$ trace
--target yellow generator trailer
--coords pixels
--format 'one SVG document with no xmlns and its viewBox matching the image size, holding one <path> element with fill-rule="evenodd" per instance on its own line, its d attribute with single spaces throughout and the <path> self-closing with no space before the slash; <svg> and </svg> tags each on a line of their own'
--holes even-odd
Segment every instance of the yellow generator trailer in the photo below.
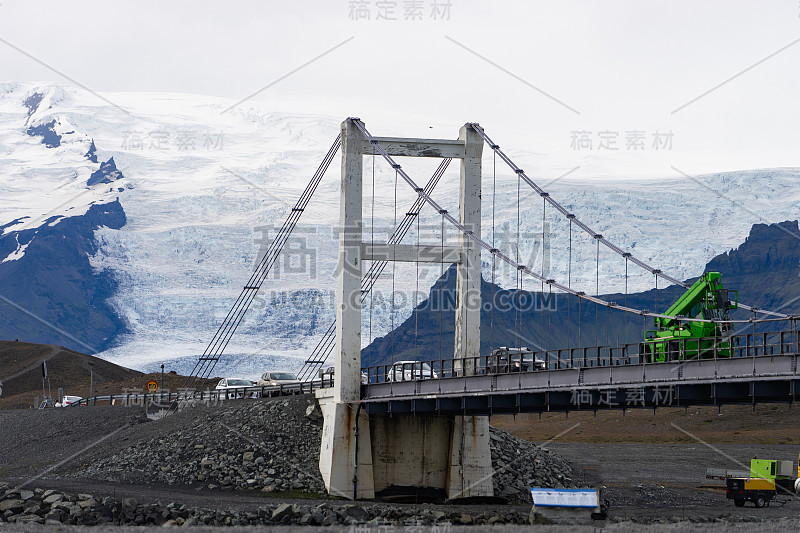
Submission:
<svg viewBox="0 0 800 533">
<path fill-rule="evenodd" d="M 788 494 L 792 492 L 798 480 L 793 474 L 793 466 L 792 461 L 781 461 L 752 459 L 751 463 L 750 476 L 746 478 L 740 477 L 726 478 L 726 498 L 734 500 L 734 504 L 738 507 L 743 507 L 746 501 L 752 501 L 757 508 L 761 508 L 766 505 L 777 495 L 778 491 Z M 800 476 L 800 464 L 797 471 Z"/>
</svg>

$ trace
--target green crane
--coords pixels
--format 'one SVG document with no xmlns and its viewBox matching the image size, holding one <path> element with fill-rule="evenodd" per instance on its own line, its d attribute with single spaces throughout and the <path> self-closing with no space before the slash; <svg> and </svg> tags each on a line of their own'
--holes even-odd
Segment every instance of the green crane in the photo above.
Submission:
<svg viewBox="0 0 800 533">
<path fill-rule="evenodd" d="M 664 313 L 668 317 L 655 317 L 655 330 L 647 331 L 642 347 L 645 362 L 663 362 L 673 360 L 721 357 L 730 357 L 732 353 L 729 332 L 732 324 L 726 322 L 729 318 L 729 310 L 738 308 L 738 292 L 724 289 L 721 284 L 721 274 L 717 272 L 706 272 Z M 716 322 L 681 321 L 682 317 L 712 320 Z"/>
</svg>

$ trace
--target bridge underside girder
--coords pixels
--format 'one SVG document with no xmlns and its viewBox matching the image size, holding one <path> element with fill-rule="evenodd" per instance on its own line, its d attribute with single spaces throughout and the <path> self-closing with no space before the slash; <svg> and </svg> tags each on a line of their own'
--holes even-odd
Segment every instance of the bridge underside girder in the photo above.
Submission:
<svg viewBox="0 0 800 533">
<path fill-rule="evenodd" d="M 364 400 L 364 407 L 367 413 L 376 415 L 415 414 L 482 416 L 497 414 L 613 410 L 635 409 L 640 408 L 739 405 L 752 405 L 760 403 L 793 403 L 800 400 L 800 379 L 775 379 L 771 380 L 744 380 L 732 382 L 716 382 L 649 385 L 633 387 L 629 385 L 579 388 L 567 390 L 529 391 L 495 391 L 477 394 L 446 395 L 423 398 L 373 398 Z"/>
</svg>

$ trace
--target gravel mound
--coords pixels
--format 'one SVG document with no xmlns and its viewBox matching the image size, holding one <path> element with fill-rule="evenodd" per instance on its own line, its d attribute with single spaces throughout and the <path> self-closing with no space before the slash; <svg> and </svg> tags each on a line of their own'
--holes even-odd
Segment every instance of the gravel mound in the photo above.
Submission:
<svg viewBox="0 0 800 533">
<path fill-rule="evenodd" d="M 236 401 L 220 407 L 200 407 L 191 424 L 136 442 L 112 455 L 101 458 L 70 472 L 68 476 L 115 482 L 155 483 L 202 486 L 223 490 L 259 490 L 263 492 L 326 494 L 318 466 L 322 424 L 322 416 L 315 399 L 309 395 L 257 401 Z M 493 464 L 495 469 L 494 484 L 495 494 L 512 502 L 530 502 L 529 487 L 573 487 L 571 464 L 555 454 L 492 427 L 490 437 Z M 151 424 L 151 429 L 169 421 L 165 419 Z"/>
<path fill-rule="evenodd" d="M 569 462 L 551 451 L 542 448 L 528 441 L 523 440 L 503 431 L 490 427 L 490 446 L 494 471 L 493 483 L 495 496 L 502 497 L 513 503 L 531 503 L 530 487 L 567 488 L 576 486 L 573 480 L 573 467 Z"/>
<path fill-rule="evenodd" d="M 198 407 L 200 413 L 189 426 L 176 429 L 164 435 L 137 442 L 114 454 L 69 473 L 73 477 L 119 482 L 134 482 L 191 485 L 205 485 L 223 490 L 257 489 L 267 492 L 286 492 L 293 491 L 323 493 L 325 488 L 317 465 L 323 419 L 314 399 L 299 396 L 268 401 L 232 401 L 220 407 Z M 168 418 L 153 423 L 153 425 L 171 423 Z"/>
</svg>

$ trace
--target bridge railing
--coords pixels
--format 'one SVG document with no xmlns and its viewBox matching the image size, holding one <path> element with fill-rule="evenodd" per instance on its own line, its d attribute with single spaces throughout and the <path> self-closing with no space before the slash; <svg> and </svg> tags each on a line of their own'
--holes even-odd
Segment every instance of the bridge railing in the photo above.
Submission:
<svg viewBox="0 0 800 533">
<path fill-rule="evenodd" d="M 327 375 L 317 380 L 271 386 L 262 386 L 242 387 L 201 391 L 197 390 L 161 391 L 144 393 L 136 392 L 123 392 L 118 394 L 100 395 L 83 399 L 69 406 L 118 405 L 126 406 L 155 404 L 165 406 L 169 406 L 175 403 L 189 402 L 214 403 L 228 400 L 266 398 L 272 397 L 310 393 L 318 389 L 333 386 L 333 375 Z"/>
<path fill-rule="evenodd" d="M 522 357 L 512 356 L 501 359 L 491 355 L 470 358 L 463 360 L 437 359 L 414 362 L 405 362 L 367 367 L 361 369 L 367 376 L 368 383 L 373 383 L 450 378 L 465 375 L 492 375 L 630 365 L 647 365 L 698 359 L 708 360 L 800 354 L 800 336 L 796 330 L 775 332 L 762 332 L 698 338 L 651 338 L 640 343 L 606 346 L 579 347 L 553 350 L 535 351 Z"/>
</svg>

